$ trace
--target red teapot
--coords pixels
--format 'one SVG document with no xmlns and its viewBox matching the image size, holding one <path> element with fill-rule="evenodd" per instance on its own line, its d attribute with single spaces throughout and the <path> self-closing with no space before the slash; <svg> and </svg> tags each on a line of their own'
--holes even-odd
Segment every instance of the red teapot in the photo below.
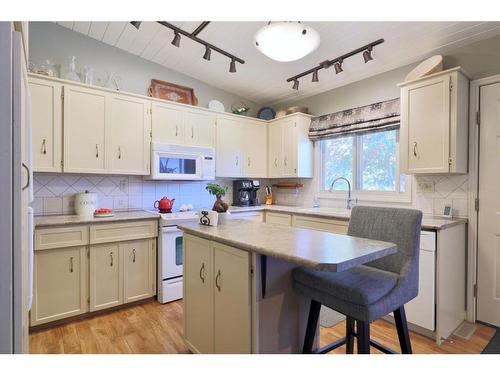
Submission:
<svg viewBox="0 0 500 375">
<path fill-rule="evenodd" d="M 159 200 L 155 201 L 154 206 L 155 208 L 160 210 L 158 211 L 161 213 L 171 213 L 171 212 L 175 199 L 169 199 L 166 197 L 164 197 Z"/>
</svg>

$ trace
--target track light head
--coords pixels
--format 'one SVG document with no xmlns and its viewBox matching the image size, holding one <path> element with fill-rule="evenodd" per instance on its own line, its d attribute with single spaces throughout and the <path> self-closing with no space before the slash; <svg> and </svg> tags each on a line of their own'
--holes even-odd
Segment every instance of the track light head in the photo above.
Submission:
<svg viewBox="0 0 500 375">
<path fill-rule="evenodd" d="M 364 62 L 367 63 L 372 60 L 373 60 L 373 58 L 371 54 L 372 50 L 372 48 L 371 46 L 367 48 L 363 53 Z"/>
<path fill-rule="evenodd" d="M 343 60 L 341 59 L 334 64 L 335 72 L 337 74 L 341 73 L 343 71 L 342 66 L 342 64 Z"/>
<path fill-rule="evenodd" d="M 293 87 L 291 87 L 295 90 L 298 90 L 299 88 L 299 82 L 296 78 L 294 81 Z"/>
<path fill-rule="evenodd" d="M 319 82 L 318 74 L 318 70 L 316 70 L 318 69 L 314 70 L 312 77 L 312 82 Z"/>
<path fill-rule="evenodd" d="M 140 27 L 140 26 L 142 22 L 143 21 L 131 21 L 130 24 L 134 26 L 138 31 Z"/>
<path fill-rule="evenodd" d="M 236 63 L 234 59 L 232 59 L 230 65 L 230 67 L 229 72 L 231 73 L 235 73 L 236 71 Z"/>
<path fill-rule="evenodd" d="M 203 56 L 203 59 L 208 60 L 206 61 L 210 61 L 211 55 L 211 50 L 207 45 L 206 48 L 205 52 Z"/>
<path fill-rule="evenodd" d="M 180 45 L 180 41 L 181 37 L 179 33 L 176 31 L 174 31 L 174 37 L 171 43 L 173 45 L 177 47 L 181 46 Z"/>
</svg>

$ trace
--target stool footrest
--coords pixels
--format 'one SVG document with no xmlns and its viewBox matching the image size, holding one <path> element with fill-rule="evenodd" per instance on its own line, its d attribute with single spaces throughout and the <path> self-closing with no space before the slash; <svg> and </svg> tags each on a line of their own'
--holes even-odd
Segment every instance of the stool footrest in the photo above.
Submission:
<svg viewBox="0 0 500 375">
<path fill-rule="evenodd" d="M 314 354 L 325 354 L 345 344 L 347 340 L 347 337 L 344 337 L 331 343 L 314 351 Z M 378 342 L 374 340 L 370 339 L 370 346 L 371 346 L 380 351 L 386 354 L 400 354 Z M 357 337 L 357 333 L 352 333 L 353 336 Z"/>
</svg>

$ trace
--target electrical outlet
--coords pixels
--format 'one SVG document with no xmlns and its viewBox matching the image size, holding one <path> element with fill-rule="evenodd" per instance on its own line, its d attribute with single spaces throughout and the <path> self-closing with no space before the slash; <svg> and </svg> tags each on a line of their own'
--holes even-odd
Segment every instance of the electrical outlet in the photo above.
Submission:
<svg viewBox="0 0 500 375">
<path fill-rule="evenodd" d="M 434 182 L 431 181 L 417 180 L 417 193 L 430 193 L 434 192 Z"/>
<path fill-rule="evenodd" d="M 126 186 L 127 188 L 126 180 L 121 180 L 119 183 L 119 188 L 121 192 L 126 193 Z"/>
</svg>

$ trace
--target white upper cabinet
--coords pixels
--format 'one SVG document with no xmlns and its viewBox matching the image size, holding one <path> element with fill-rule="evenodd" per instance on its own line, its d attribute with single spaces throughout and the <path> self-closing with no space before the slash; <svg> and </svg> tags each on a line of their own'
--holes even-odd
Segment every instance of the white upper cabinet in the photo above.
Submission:
<svg viewBox="0 0 500 375">
<path fill-rule="evenodd" d="M 32 100 L 32 129 L 33 167 L 35 172 L 62 172 L 62 166 L 62 85 L 54 81 L 29 77 L 29 84 Z"/>
<path fill-rule="evenodd" d="M 183 109 L 180 107 L 172 104 L 153 101 L 152 104 L 152 136 L 154 142 L 180 144 L 184 144 L 184 139 L 183 114 Z"/>
<path fill-rule="evenodd" d="M 152 138 L 154 142 L 178 144 L 185 144 L 204 147 L 214 147 L 214 139 L 216 115 L 211 112 L 174 104 L 153 101 L 152 106 Z"/>
<path fill-rule="evenodd" d="M 216 176 L 221 177 L 240 177 L 242 174 L 242 158 L 241 141 L 243 130 L 242 124 L 232 117 L 228 116 L 219 116 L 217 120 L 216 153 Z"/>
<path fill-rule="evenodd" d="M 207 147 L 213 147 L 214 143 L 214 138 L 216 118 L 215 114 L 210 112 L 193 109 L 189 109 L 184 112 L 184 135 L 185 143 L 191 145 Z"/>
<path fill-rule="evenodd" d="M 401 84 L 401 112 L 400 147 L 401 171 L 408 174 L 457 173 L 467 173 L 468 117 L 469 80 L 459 67 Z"/>
<path fill-rule="evenodd" d="M 108 172 L 115 174 L 131 174 L 144 175 L 149 173 L 150 147 L 150 128 L 151 118 L 149 113 L 151 104 L 150 101 L 131 96 L 121 95 L 110 95 L 110 116 L 106 131 L 108 162 Z"/>
<path fill-rule="evenodd" d="M 310 123 L 310 116 L 298 113 L 271 121 L 268 126 L 269 143 L 268 146 L 269 153 L 268 164 L 269 177 L 275 178 L 288 177 L 296 177 L 311 178 L 313 175 L 313 143 L 308 139 L 308 134 Z"/>
<path fill-rule="evenodd" d="M 251 118 L 219 115 L 217 119 L 216 154 L 216 176 L 221 177 L 252 178 L 262 178 L 267 176 L 267 128 L 265 123 Z"/>
<path fill-rule="evenodd" d="M 267 176 L 267 124 L 262 122 L 249 119 L 245 119 L 243 123 L 242 141 L 243 159 L 243 177 L 254 178 L 262 178 Z"/>
<path fill-rule="evenodd" d="M 108 121 L 109 111 L 107 110 L 108 92 L 78 86 L 64 85 L 64 171 L 75 173 L 102 173 L 106 172 L 105 151 L 105 128 Z"/>
</svg>

